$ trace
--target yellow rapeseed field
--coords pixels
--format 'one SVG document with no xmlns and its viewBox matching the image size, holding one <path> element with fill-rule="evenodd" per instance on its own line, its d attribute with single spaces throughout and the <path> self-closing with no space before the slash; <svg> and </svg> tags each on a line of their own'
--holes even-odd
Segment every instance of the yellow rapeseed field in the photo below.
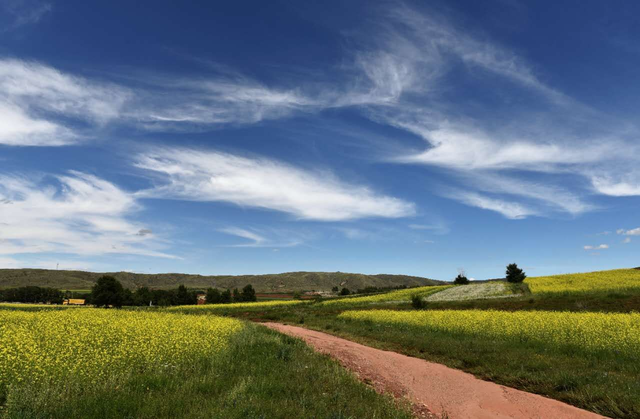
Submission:
<svg viewBox="0 0 640 419">
<path fill-rule="evenodd" d="M 66 310 L 51 310 L 31 312 L 7 310 L 0 310 L 0 394 L 10 385 L 22 383 L 31 385 L 68 378 L 96 383 L 106 379 L 133 372 L 172 368 L 180 364 L 190 363 L 204 356 L 211 356 L 225 349 L 231 336 L 243 327 L 239 320 L 217 317 L 190 316 L 179 314 L 85 308 Z"/>
<path fill-rule="evenodd" d="M 444 286 L 429 286 L 406 289 L 399 290 L 386 293 L 367 296 L 348 298 L 339 298 L 322 302 L 321 305 L 326 306 L 353 306 L 377 303 L 396 302 L 409 301 L 413 295 L 418 295 L 422 297 L 426 297 L 451 287 L 449 284 Z"/>
<path fill-rule="evenodd" d="M 394 328 L 420 329 L 432 331 L 467 334 L 495 339 L 506 339 L 521 342 L 536 342 L 558 347 L 570 345 L 591 352 L 605 351 L 640 358 L 640 313 L 623 314 L 528 311 L 509 312 L 488 310 L 440 310 L 420 311 L 361 310 L 344 312 L 337 317 L 343 319 L 368 322 L 382 326 L 390 326 Z"/>
<path fill-rule="evenodd" d="M 640 270 L 634 269 L 619 269 L 613 270 L 572 274 L 527 278 L 525 282 L 533 293 L 577 293 L 600 292 L 609 292 L 640 293 Z"/>
<path fill-rule="evenodd" d="M 259 309 L 265 309 L 282 307 L 286 307 L 312 303 L 308 300 L 273 300 L 275 301 L 255 302 L 234 303 L 226 304 L 215 304 L 193 305 L 175 306 L 167 308 L 166 310 L 172 312 L 203 314 L 234 310 Z"/>
</svg>

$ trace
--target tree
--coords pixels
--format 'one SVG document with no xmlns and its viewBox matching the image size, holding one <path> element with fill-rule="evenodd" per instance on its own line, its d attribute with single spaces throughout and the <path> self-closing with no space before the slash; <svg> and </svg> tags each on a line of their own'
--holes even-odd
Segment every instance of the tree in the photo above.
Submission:
<svg viewBox="0 0 640 419">
<path fill-rule="evenodd" d="M 134 301 L 136 305 L 141 306 L 146 306 L 152 304 L 153 300 L 153 295 L 148 287 L 141 287 L 136 290 L 134 297 Z"/>
<path fill-rule="evenodd" d="M 233 300 L 232 299 L 231 291 L 228 289 L 221 293 L 221 303 L 229 303 Z"/>
<path fill-rule="evenodd" d="M 115 278 L 111 276 L 101 276 L 92 288 L 91 295 L 91 303 L 98 307 L 107 307 L 111 306 L 116 307 L 122 307 L 125 296 L 124 289 L 121 283 Z"/>
<path fill-rule="evenodd" d="M 458 274 L 458 276 L 453 280 L 454 284 L 459 285 L 465 285 L 469 283 L 469 279 L 463 274 Z"/>
<path fill-rule="evenodd" d="M 180 285 L 177 290 L 176 295 L 176 303 L 179 305 L 186 305 L 195 304 L 196 302 L 194 297 L 193 299 L 193 293 L 189 293 L 188 289 L 184 285 Z"/>
<path fill-rule="evenodd" d="M 247 284 L 242 290 L 241 297 L 244 301 L 249 302 L 253 302 L 257 301 L 257 298 L 256 293 L 254 289 L 251 284 Z"/>
<path fill-rule="evenodd" d="M 232 297 L 233 302 L 241 302 L 242 300 L 242 296 L 241 296 L 239 291 L 238 288 L 234 288 L 233 291 L 233 299 Z"/>
<path fill-rule="evenodd" d="M 526 277 L 526 275 L 524 271 L 518 267 L 516 263 L 511 264 L 507 265 L 506 272 L 506 278 L 508 282 L 519 283 L 523 282 Z"/>
<path fill-rule="evenodd" d="M 341 292 L 340 290 L 340 295 L 346 296 L 344 295 L 349 295 L 352 293 L 346 288 L 342 288 Z"/>
<path fill-rule="evenodd" d="M 332 292 L 337 293 L 339 292 L 339 287 L 337 286 L 335 286 L 332 288 Z"/>
<path fill-rule="evenodd" d="M 209 304 L 218 304 L 222 302 L 221 299 L 221 295 L 220 291 L 216 288 L 208 288 L 206 294 L 206 303 Z"/>
</svg>

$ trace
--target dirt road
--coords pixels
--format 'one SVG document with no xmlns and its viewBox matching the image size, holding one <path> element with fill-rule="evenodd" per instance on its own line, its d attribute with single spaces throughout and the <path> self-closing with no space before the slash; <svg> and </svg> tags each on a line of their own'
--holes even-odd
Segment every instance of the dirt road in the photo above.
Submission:
<svg viewBox="0 0 640 419">
<path fill-rule="evenodd" d="M 376 349 L 320 332 L 298 327 L 274 323 L 264 323 L 269 327 L 289 335 L 301 338 L 314 348 L 335 358 L 347 368 L 355 372 L 360 379 L 370 384 L 379 392 L 389 392 L 398 397 L 407 397 L 415 406 L 416 416 L 430 417 L 430 411 L 439 417 L 445 414 L 451 419 L 469 419 L 532 418 L 549 419 L 572 418 L 602 418 L 602 417 L 555 400 L 478 379 L 470 374 L 438 364 L 392 352 Z"/>
</svg>

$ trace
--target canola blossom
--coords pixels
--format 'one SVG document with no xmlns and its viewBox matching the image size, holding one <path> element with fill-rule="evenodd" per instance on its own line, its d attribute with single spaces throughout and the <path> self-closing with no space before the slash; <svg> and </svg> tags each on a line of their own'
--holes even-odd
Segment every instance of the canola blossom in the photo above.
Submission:
<svg viewBox="0 0 640 419">
<path fill-rule="evenodd" d="M 81 308 L 78 306 L 58 305 L 52 304 L 42 304 L 20 303 L 0 303 L 0 310 L 17 310 L 30 311 L 53 310 L 60 310 L 72 308 Z"/>
<path fill-rule="evenodd" d="M 344 312 L 337 317 L 343 320 L 365 322 L 368 326 L 388 327 L 413 333 L 434 331 L 455 334 L 464 334 L 493 339 L 513 340 L 519 342 L 533 342 L 556 347 L 569 346 L 589 352 L 607 352 L 636 358 L 640 357 L 640 313 L 622 314 L 527 311 L 511 312 L 487 310 L 437 310 L 421 311 L 361 310 Z"/>
<path fill-rule="evenodd" d="M 32 312 L 7 310 L 0 310 L 0 395 L 10 386 L 22 383 L 30 385 L 66 379 L 81 380 L 96 383 L 122 375 L 154 369 L 166 369 L 194 362 L 203 357 L 209 357 L 224 350 L 228 346 L 230 337 L 244 326 L 239 320 L 217 317 L 205 317 L 166 313 L 151 313 L 101 309 L 78 308 L 69 310 L 52 310 Z"/>
<path fill-rule="evenodd" d="M 312 303 L 312 301 L 294 300 L 274 300 L 276 301 L 254 302 L 233 303 L 227 304 L 215 304 L 193 305 L 176 306 L 167 308 L 166 311 L 175 312 L 199 314 L 204 314 L 236 310 L 259 309 L 265 309 L 283 307 L 287 307 Z"/>
<path fill-rule="evenodd" d="M 636 269 L 620 269 L 585 273 L 570 274 L 541 277 L 527 278 L 525 281 L 532 293 L 536 294 L 549 293 L 576 293 L 605 292 L 640 293 L 640 270 Z"/>
<path fill-rule="evenodd" d="M 382 303 L 389 303 L 408 302 L 413 295 L 418 295 L 424 298 L 444 290 L 453 286 L 448 285 L 443 286 L 429 286 L 406 289 L 399 290 L 386 293 L 359 297 L 341 298 L 325 301 L 320 304 L 323 306 L 346 306 L 344 307 Z"/>
</svg>

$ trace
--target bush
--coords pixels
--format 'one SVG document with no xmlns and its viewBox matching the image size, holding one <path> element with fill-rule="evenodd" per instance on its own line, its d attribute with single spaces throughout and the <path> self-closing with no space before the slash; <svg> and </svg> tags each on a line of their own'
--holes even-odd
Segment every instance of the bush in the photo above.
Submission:
<svg viewBox="0 0 640 419">
<path fill-rule="evenodd" d="M 465 285 L 469 283 L 469 281 L 467 277 L 462 274 L 458 274 L 458 275 L 454 280 L 454 284 L 459 285 Z"/>
<path fill-rule="evenodd" d="M 423 297 L 419 295 L 412 295 L 411 297 L 412 307 L 416 309 L 423 309 L 425 308 L 427 304 Z"/>
<path fill-rule="evenodd" d="M 516 263 L 512 263 L 507 266 L 506 271 L 506 278 L 508 282 L 515 283 L 519 283 L 523 282 L 526 277 L 526 275 L 523 270 L 518 267 Z"/>
<path fill-rule="evenodd" d="M 346 288 L 342 288 L 341 292 L 340 290 L 340 295 L 346 296 L 344 295 L 349 295 L 351 294 L 350 290 Z"/>
</svg>

